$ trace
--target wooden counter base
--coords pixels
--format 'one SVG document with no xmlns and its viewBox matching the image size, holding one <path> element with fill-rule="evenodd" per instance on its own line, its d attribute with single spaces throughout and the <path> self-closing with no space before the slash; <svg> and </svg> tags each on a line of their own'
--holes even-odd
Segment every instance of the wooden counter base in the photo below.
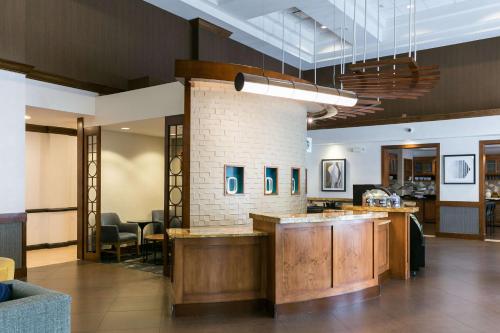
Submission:
<svg viewBox="0 0 500 333">
<path fill-rule="evenodd" d="M 286 223 L 276 223 L 265 216 L 253 215 L 253 224 L 255 229 L 269 233 L 267 256 L 268 276 L 267 297 L 279 314 L 281 309 L 295 308 L 304 302 L 313 304 L 337 297 L 365 291 L 378 286 L 379 265 L 379 243 L 378 220 L 367 216 L 353 217 L 349 220 L 344 220 L 345 216 L 324 218 L 324 222 Z"/>
<path fill-rule="evenodd" d="M 267 237 L 260 233 L 256 236 L 242 236 L 187 238 L 173 238 L 173 271 L 171 291 L 172 310 L 177 314 L 188 312 L 190 308 L 195 308 L 197 304 L 214 304 L 225 302 L 253 301 L 266 298 L 267 281 L 266 276 L 266 259 Z"/>
<path fill-rule="evenodd" d="M 388 218 L 391 222 L 389 228 L 389 235 L 390 239 L 389 244 L 389 268 L 391 278 L 401 279 L 405 280 L 410 278 L 410 264 L 409 260 L 410 252 L 410 214 L 416 213 L 419 209 L 414 207 L 396 208 L 377 207 L 355 206 L 345 206 L 342 208 L 357 211 L 365 212 L 376 211 L 384 211 L 388 212 Z"/>
<path fill-rule="evenodd" d="M 176 316 L 195 315 L 215 313 L 266 312 L 274 316 L 332 308 L 380 295 L 379 274 L 388 271 L 388 227 L 391 221 L 378 219 L 388 213 L 348 214 L 342 211 L 335 214 L 322 214 L 318 216 L 299 214 L 288 216 L 252 215 L 254 232 L 238 234 L 212 234 L 177 232 L 170 232 L 173 242 L 172 313 Z"/>
</svg>

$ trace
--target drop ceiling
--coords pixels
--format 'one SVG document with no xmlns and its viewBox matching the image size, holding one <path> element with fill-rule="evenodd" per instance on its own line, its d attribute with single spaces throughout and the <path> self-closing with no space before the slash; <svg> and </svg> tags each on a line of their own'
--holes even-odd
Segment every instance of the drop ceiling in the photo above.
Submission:
<svg viewBox="0 0 500 333">
<path fill-rule="evenodd" d="M 299 67 L 299 57 L 303 69 L 309 69 L 314 67 L 315 54 L 318 67 L 339 63 L 342 57 L 341 38 L 343 30 L 347 46 L 345 54 L 347 63 L 352 60 L 352 45 L 357 41 L 356 55 L 358 60 L 363 58 L 365 28 L 365 2 L 366 4 L 366 48 L 367 58 L 374 58 L 377 54 L 377 44 L 379 44 L 381 56 L 393 54 L 394 46 L 394 2 L 396 15 L 396 42 L 398 53 L 407 52 L 408 48 L 410 0 L 345 0 L 345 15 L 346 25 L 343 29 L 344 9 L 344 0 L 144 0 L 150 3 L 184 18 L 188 20 L 200 17 L 232 32 L 232 39 L 279 59 L 282 57 L 283 15 L 285 23 L 285 62 Z M 500 32 L 500 0 L 416 0 L 416 13 L 417 49 L 421 50 L 499 36 Z M 317 21 L 316 34 L 316 49 L 314 45 L 314 21 Z M 355 2 L 356 4 L 356 29 L 353 29 Z M 352 35 L 356 31 L 356 40 Z"/>
<path fill-rule="evenodd" d="M 144 135 L 149 136 L 160 137 L 164 137 L 164 118 L 155 118 L 151 119 L 147 119 L 129 122 L 120 123 L 103 126 L 103 130 L 132 134 Z"/>
<path fill-rule="evenodd" d="M 26 116 L 30 119 L 26 119 L 26 123 L 29 124 L 45 126 L 51 126 L 68 128 L 77 129 L 77 119 L 80 117 L 84 117 L 85 115 L 78 114 L 55 110 L 26 106 Z"/>
</svg>

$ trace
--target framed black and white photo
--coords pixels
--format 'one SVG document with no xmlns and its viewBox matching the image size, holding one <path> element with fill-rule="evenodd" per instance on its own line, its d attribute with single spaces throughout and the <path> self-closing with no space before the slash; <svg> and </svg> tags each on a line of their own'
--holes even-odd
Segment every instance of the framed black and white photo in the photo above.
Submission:
<svg viewBox="0 0 500 333">
<path fill-rule="evenodd" d="M 346 159 L 323 159 L 322 162 L 322 180 L 321 178 L 322 186 L 322 191 L 329 191 L 346 192 Z"/>
<path fill-rule="evenodd" d="M 475 168 L 475 154 L 468 154 L 464 155 L 443 155 L 443 184 L 475 184 L 475 177 L 476 173 Z"/>
</svg>

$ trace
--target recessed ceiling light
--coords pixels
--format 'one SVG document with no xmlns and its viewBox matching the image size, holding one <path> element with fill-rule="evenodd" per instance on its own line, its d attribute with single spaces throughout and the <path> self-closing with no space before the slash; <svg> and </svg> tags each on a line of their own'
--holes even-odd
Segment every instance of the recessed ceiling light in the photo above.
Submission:
<svg viewBox="0 0 500 333">
<path fill-rule="evenodd" d="M 408 9 L 413 8 L 413 5 L 407 5 L 406 8 Z"/>
<path fill-rule="evenodd" d="M 128 127 L 123 127 L 120 129 L 126 131 L 129 130 L 131 129 Z"/>
<path fill-rule="evenodd" d="M 31 119 L 31 116 L 27 115 L 26 114 L 24 118 L 26 119 L 24 120 L 27 120 Z"/>
<path fill-rule="evenodd" d="M 324 25 L 323 26 L 322 24 L 321 29 L 326 29 L 328 27 Z"/>
</svg>

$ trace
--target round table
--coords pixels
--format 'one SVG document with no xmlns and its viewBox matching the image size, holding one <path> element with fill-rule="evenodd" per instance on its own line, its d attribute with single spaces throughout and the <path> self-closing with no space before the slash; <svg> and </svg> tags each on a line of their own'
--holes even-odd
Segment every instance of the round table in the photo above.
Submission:
<svg viewBox="0 0 500 333">
<path fill-rule="evenodd" d="M 160 223 L 150 220 L 133 220 L 131 221 L 126 221 L 129 223 L 134 223 L 138 225 L 140 229 L 140 234 L 141 244 L 141 248 L 144 241 L 144 235 L 143 233 L 144 229 L 148 224 L 153 223 Z"/>
</svg>

